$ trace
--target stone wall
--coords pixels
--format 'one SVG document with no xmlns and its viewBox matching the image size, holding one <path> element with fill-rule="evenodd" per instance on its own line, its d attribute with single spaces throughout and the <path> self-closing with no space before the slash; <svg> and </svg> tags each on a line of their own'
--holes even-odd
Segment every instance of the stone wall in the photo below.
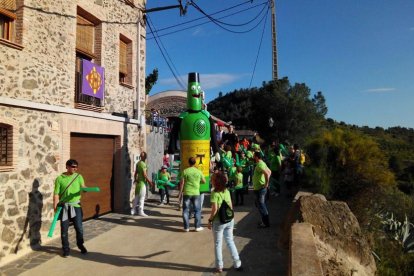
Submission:
<svg viewBox="0 0 414 276">
<path fill-rule="evenodd" d="M 29 246 L 38 246 L 45 238 L 44 232 L 48 230 L 53 213 L 52 196 L 54 178 L 59 174 L 59 166 L 61 146 L 61 138 L 59 134 L 53 127 L 59 123 L 59 118 L 58 114 L 22 109 L 11 109 L 0 105 L 0 121 L 4 121 L 7 117 L 9 122 L 14 121 L 14 129 L 18 134 L 18 142 L 14 145 L 18 153 L 13 171 L 0 173 L 0 236 L 0 261 L 7 255 L 16 253 Z"/>
<path fill-rule="evenodd" d="M 116 0 L 99 1 L 87 0 L 83 1 L 45 0 L 25 0 L 22 38 L 22 51 L 0 44 L 0 86 L 1 96 L 60 106 L 74 107 L 75 72 L 76 23 L 77 5 L 97 18 L 102 22 L 101 57 L 99 62 L 105 69 L 105 101 L 104 112 L 122 112 L 126 111 L 130 118 L 133 114 L 133 105 L 137 98 L 136 88 L 140 88 L 141 107 L 145 109 L 145 28 L 138 22 L 142 21 L 142 15 L 137 7 L 132 7 Z M 138 69 L 140 78 L 138 84 L 136 77 L 132 78 L 131 87 L 124 87 L 119 85 L 119 47 L 120 33 L 132 41 L 133 47 L 132 73 L 135 77 Z M 139 40 L 139 49 L 135 46 Z"/>
<path fill-rule="evenodd" d="M 132 7 L 119 0 L 82 0 L 77 1 L 51 0 L 26 0 L 19 13 L 23 14 L 22 27 L 17 42 L 22 47 L 11 47 L 0 42 L 0 123 L 11 126 L 13 130 L 13 165 L 6 168 L 0 166 L 0 265 L 19 257 L 42 244 L 48 242 L 47 234 L 53 215 L 52 201 L 54 180 L 65 168 L 65 162 L 70 156 L 70 136 L 73 132 L 87 134 L 115 136 L 116 145 L 115 161 L 116 165 L 115 178 L 114 207 L 117 212 L 129 211 L 129 196 L 132 180 L 134 154 L 145 149 L 146 132 L 141 130 L 137 120 L 131 120 L 134 113 L 135 102 L 139 100 L 139 108 L 145 110 L 145 27 L 142 23 L 142 14 L 138 7 Z M 75 68 L 76 24 L 77 6 L 100 20 L 102 33 L 98 63 L 105 68 L 105 98 L 102 114 L 75 109 Z M 119 44 L 120 34 L 131 40 L 133 45 L 132 72 L 133 76 L 131 86 L 119 85 Z M 113 112 L 127 114 L 128 118 L 110 116 Z M 142 7 L 145 0 L 134 0 L 135 5 Z"/>
<path fill-rule="evenodd" d="M 364 276 L 375 275 L 376 271 L 376 266 L 369 243 L 363 235 L 356 218 L 345 202 L 335 201 L 327 201 L 323 195 L 314 195 L 309 193 L 299 192 L 295 198 L 295 202 L 288 215 L 287 224 L 288 228 L 292 225 L 291 231 L 290 244 L 290 268 L 289 275 L 303 275 L 303 271 L 313 271 L 308 275 L 336 275 L 340 276 L 351 275 L 359 275 Z"/>
</svg>

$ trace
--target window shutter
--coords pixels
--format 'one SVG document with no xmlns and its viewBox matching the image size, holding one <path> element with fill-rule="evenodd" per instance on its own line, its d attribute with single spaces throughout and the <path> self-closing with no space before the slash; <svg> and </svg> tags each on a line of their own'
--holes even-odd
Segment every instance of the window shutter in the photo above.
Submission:
<svg viewBox="0 0 414 276">
<path fill-rule="evenodd" d="M 95 27 L 93 23 L 80 16 L 77 16 L 77 27 L 76 48 L 79 50 L 88 54 L 90 54 L 94 55 L 94 35 Z"/>
<path fill-rule="evenodd" d="M 0 0 L 0 8 L 7 9 L 5 10 L 10 10 L 14 12 L 16 9 L 16 0 Z"/>
<path fill-rule="evenodd" d="M 128 44 L 121 40 L 120 41 L 119 60 L 119 72 L 123 74 L 127 75 L 128 71 L 127 64 L 127 54 Z"/>
</svg>

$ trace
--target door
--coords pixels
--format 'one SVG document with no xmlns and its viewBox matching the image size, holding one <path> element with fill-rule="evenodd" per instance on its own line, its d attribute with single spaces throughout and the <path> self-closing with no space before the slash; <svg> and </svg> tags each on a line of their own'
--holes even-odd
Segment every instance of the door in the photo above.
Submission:
<svg viewBox="0 0 414 276">
<path fill-rule="evenodd" d="M 95 135 L 71 133 L 70 151 L 71 155 L 70 158 L 78 160 L 79 165 L 78 172 L 84 177 L 85 185 L 89 187 L 100 187 L 100 192 L 87 192 L 82 194 L 81 202 L 84 215 L 84 219 L 98 216 L 112 211 L 113 201 L 113 165 L 115 138 L 113 136 Z"/>
</svg>

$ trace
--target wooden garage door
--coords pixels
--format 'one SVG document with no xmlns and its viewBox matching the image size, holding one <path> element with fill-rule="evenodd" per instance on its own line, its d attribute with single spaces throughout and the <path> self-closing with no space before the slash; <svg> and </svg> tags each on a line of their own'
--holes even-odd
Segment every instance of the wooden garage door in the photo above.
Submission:
<svg viewBox="0 0 414 276">
<path fill-rule="evenodd" d="M 114 148 L 115 139 L 111 136 L 88 135 L 80 134 L 71 134 L 70 152 L 72 158 L 77 160 L 79 164 L 78 172 L 84 177 L 86 186 L 91 187 L 99 187 L 101 192 L 91 192 L 83 193 L 81 201 L 85 219 L 97 216 L 112 211 L 113 183 L 112 185 Z"/>
</svg>

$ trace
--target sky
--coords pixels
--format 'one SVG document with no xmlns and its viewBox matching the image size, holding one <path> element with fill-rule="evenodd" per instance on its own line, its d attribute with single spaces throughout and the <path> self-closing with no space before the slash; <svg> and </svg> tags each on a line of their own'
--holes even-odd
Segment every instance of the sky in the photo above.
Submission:
<svg viewBox="0 0 414 276">
<path fill-rule="evenodd" d="M 291 83 L 305 83 L 311 90 L 312 95 L 320 91 L 325 95 L 328 110 L 326 117 L 341 122 L 363 126 L 386 128 L 396 126 L 414 128 L 414 0 L 276 0 L 278 71 L 279 78 L 287 77 Z M 272 80 L 271 15 L 265 0 L 193 0 L 197 7 L 189 4 L 185 16 L 180 16 L 179 8 L 148 13 L 146 74 L 150 74 L 155 67 L 159 69 L 159 78 L 150 95 L 169 90 L 186 90 L 188 72 L 199 72 L 201 88 L 205 91 L 206 103 L 217 98 L 220 92 L 225 94 L 241 88 L 261 87 L 263 82 Z M 177 0 L 148 0 L 147 9 L 179 4 Z M 201 11 L 229 25 L 217 25 L 205 16 Z M 184 89 L 177 83 L 174 74 L 181 80 Z"/>
</svg>

